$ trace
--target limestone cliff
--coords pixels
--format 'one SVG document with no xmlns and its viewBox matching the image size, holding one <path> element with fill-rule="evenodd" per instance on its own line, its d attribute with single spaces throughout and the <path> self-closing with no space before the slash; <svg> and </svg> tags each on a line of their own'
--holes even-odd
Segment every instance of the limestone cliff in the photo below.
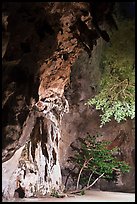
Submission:
<svg viewBox="0 0 137 204">
<path fill-rule="evenodd" d="M 100 77 L 99 63 L 103 44 L 109 42 L 109 36 L 103 27 L 111 26 L 106 19 L 112 14 L 113 4 L 104 2 L 99 4 L 94 2 L 67 2 L 19 3 L 15 2 L 3 3 L 2 10 L 3 14 L 2 19 L 2 114 L 3 112 L 2 121 L 2 192 L 4 198 L 9 199 L 15 196 L 17 188 L 21 187 L 24 192 L 26 197 L 37 196 L 41 196 L 50 193 L 55 189 L 57 191 L 63 191 L 64 187 L 66 160 L 71 153 L 70 144 L 79 136 L 83 137 L 87 131 L 93 133 L 101 130 L 106 140 L 111 140 L 113 145 L 120 145 L 123 157 L 133 166 L 131 173 L 123 176 L 120 187 L 114 186 L 115 189 L 126 191 L 130 191 L 134 181 L 134 131 L 131 120 L 120 124 L 118 124 L 113 121 L 102 129 L 99 128 L 99 115 L 97 111 L 90 109 L 84 105 L 87 99 L 95 94 Z M 124 136 L 119 136 L 121 131 Z"/>
</svg>

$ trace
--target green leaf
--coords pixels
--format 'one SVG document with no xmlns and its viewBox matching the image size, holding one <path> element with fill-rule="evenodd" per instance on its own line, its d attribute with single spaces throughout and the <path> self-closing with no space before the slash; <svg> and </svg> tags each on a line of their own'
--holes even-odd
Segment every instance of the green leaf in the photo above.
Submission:
<svg viewBox="0 0 137 204">
<path fill-rule="evenodd" d="M 134 67 L 135 61 L 135 22 L 132 20 L 123 20 L 119 22 L 119 30 L 112 33 L 110 33 L 111 41 L 112 45 L 105 48 L 102 57 L 101 65 L 102 67 L 102 73 L 98 92 L 95 96 L 87 101 L 88 106 L 94 106 L 96 109 L 101 111 L 100 117 L 101 119 L 101 123 L 100 127 L 111 121 L 113 117 L 118 123 L 128 118 L 135 119 L 135 71 Z"/>
<path fill-rule="evenodd" d="M 98 141 L 97 138 L 100 135 L 95 135 L 93 136 L 88 134 L 84 139 L 80 140 L 79 141 L 79 150 L 75 149 L 73 149 L 75 153 L 73 159 L 71 159 L 71 162 L 79 168 L 79 173 L 82 168 L 83 168 L 83 170 L 81 174 L 80 180 L 80 184 L 83 186 L 87 185 L 88 180 L 91 174 L 92 173 L 93 173 L 92 177 L 92 181 L 93 181 L 98 177 L 104 173 L 104 174 L 103 178 L 108 180 L 117 180 L 117 174 L 114 174 L 115 170 L 113 169 L 116 169 L 123 173 L 127 173 L 130 171 L 130 167 L 127 163 L 123 161 L 119 161 L 114 155 L 119 149 L 116 147 L 112 149 L 111 150 L 107 148 L 110 143 L 111 145 L 111 142 L 105 141 Z M 86 160 L 87 162 L 86 167 L 83 167 L 85 163 Z M 82 155 L 80 152 L 81 148 L 82 150 Z M 90 160 L 88 159 L 93 158 Z M 73 171 L 72 174 L 73 176 Z"/>
</svg>

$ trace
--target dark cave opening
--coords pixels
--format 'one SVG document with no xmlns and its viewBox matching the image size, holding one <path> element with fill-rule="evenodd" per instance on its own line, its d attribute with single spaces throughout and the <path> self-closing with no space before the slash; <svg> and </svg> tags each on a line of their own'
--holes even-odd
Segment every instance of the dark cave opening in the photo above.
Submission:
<svg viewBox="0 0 137 204">
<path fill-rule="evenodd" d="M 19 188 L 16 189 L 14 195 L 15 198 L 24 198 L 25 196 L 25 191 L 24 190 L 20 185 Z"/>
</svg>

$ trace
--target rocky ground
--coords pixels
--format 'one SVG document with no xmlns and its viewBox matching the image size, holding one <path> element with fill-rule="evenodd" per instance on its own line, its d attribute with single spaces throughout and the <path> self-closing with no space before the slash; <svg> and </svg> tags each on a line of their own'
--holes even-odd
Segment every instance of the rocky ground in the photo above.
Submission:
<svg viewBox="0 0 137 204">
<path fill-rule="evenodd" d="M 135 195 L 134 193 L 130 193 L 112 192 L 105 191 L 93 190 L 90 190 L 86 191 L 85 195 L 69 195 L 63 198 L 48 197 L 44 198 L 27 198 L 12 200 L 8 202 L 135 202 Z M 4 200 L 3 202 L 5 202 Z"/>
</svg>

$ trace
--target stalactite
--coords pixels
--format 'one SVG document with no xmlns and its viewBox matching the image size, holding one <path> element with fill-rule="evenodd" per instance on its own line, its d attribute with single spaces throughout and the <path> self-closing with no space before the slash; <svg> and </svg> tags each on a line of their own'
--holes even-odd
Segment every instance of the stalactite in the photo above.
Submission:
<svg viewBox="0 0 137 204">
<path fill-rule="evenodd" d="M 46 165 L 45 163 L 46 174 L 45 179 L 46 177 L 47 186 L 49 192 L 52 192 L 52 189 L 61 190 L 62 181 L 61 177 L 61 173 L 59 161 L 59 148 L 58 144 L 61 136 L 60 133 L 60 125 L 62 117 L 64 113 L 64 112 L 68 112 L 69 108 L 67 100 L 64 98 L 66 97 L 60 98 L 55 97 L 55 100 L 46 99 L 45 101 L 41 101 L 36 104 L 36 105 L 39 110 L 39 106 L 37 105 L 41 104 L 40 109 L 42 106 L 42 112 L 48 120 L 46 125 L 48 133 L 48 137 L 45 150 L 47 151 L 46 154 L 48 154 L 48 159 Z"/>
<path fill-rule="evenodd" d="M 13 178 L 9 183 L 5 189 L 9 188 L 8 189 L 12 188 L 12 192 L 9 190 L 7 191 L 10 192 L 9 198 L 10 197 L 14 196 L 15 190 L 17 189 L 16 185 L 11 187 L 13 179 L 16 181 L 18 179 L 20 183 L 20 188 L 24 189 L 25 197 L 37 196 L 46 195 L 47 193 L 51 193 L 53 189 L 57 191 L 61 191 L 62 182 L 61 171 L 59 161 L 59 142 L 61 137 L 60 128 L 61 120 L 64 113 L 69 111 L 69 107 L 68 102 L 65 97 L 61 98 L 56 98 L 56 100 L 50 102 L 50 98 L 45 102 L 40 102 L 45 106 L 40 114 L 35 121 L 34 127 L 30 129 L 32 133 L 28 132 L 28 135 L 30 135 L 30 139 L 26 142 L 24 147 L 22 148 L 21 155 L 18 159 L 17 165 L 14 169 L 12 173 Z M 24 143 L 25 134 L 23 134 L 23 142 Z M 7 194 L 4 189 L 5 194 Z M 45 109 L 46 106 L 46 111 Z"/>
</svg>

